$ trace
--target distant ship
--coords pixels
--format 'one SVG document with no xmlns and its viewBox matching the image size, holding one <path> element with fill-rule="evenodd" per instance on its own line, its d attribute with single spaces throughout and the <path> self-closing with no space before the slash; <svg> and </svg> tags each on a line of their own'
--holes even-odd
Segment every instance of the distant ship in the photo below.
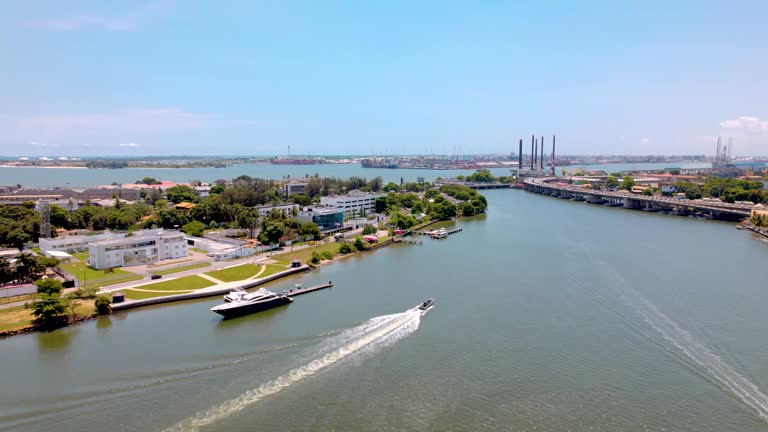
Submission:
<svg viewBox="0 0 768 432">
<path fill-rule="evenodd" d="M 383 168 L 394 169 L 399 167 L 397 163 L 392 160 L 388 159 L 379 159 L 374 158 L 370 159 L 361 159 L 361 166 L 364 168 Z"/>
<path fill-rule="evenodd" d="M 319 164 L 323 162 L 319 159 L 308 158 L 304 159 L 284 158 L 277 158 L 277 157 L 270 160 L 270 163 L 274 164 L 283 165 L 310 165 Z"/>
</svg>

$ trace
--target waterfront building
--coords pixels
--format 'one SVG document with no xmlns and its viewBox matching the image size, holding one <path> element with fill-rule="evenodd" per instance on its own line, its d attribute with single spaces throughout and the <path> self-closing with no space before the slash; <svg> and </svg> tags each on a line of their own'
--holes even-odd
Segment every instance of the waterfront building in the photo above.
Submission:
<svg viewBox="0 0 768 432">
<path fill-rule="evenodd" d="M 82 252 L 88 250 L 88 244 L 94 242 L 108 240 L 121 239 L 125 237 L 126 233 L 116 233 L 106 231 L 91 235 L 76 235 L 53 238 L 40 238 L 38 244 L 40 249 L 43 253 L 51 251 L 59 251 L 71 253 L 78 252 Z"/>
<path fill-rule="evenodd" d="M 178 231 L 168 231 L 160 230 L 145 230 L 135 232 L 133 236 L 116 239 L 88 243 L 89 259 L 88 264 L 93 268 L 98 269 L 125 266 L 153 264 L 162 260 L 186 257 L 188 253 L 187 244 L 182 233 Z"/>
<path fill-rule="evenodd" d="M 216 240 L 192 236 L 183 236 L 187 245 L 205 251 L 208 256 L 213 257 L 217 261 L 244 257 L 253 255 L 256 251 L 250 243 L 232 239 L 222 239 L 220 238 Z"/>
<path fill-rule="evenodd" d="M 364 192 L 357 190 L 353 190 L 344 195 L 321 197 L 320 204 L 331 207 L 335 207 L 343 210 L 346 217 L 351 218 L 359 216 L 364 216 L 375 213 L 375 203 L 377 198 L 385 196 L 384 194 L 378 193 Z"/>
<path fill-rule="evenodd" d="M 254 208 L 258 210 L 259 216 L 263 218 L 267 216 L 274 210 L 279 211 L 288 217 L 293 217 L 294 213 L 299 211 L 299 204 L 283 204 L 281 205 L 271 205 L 255 206 Z"/>
<path fill-rule="evenodd" d="M 308 184 L 305 182 L 290 181 L 284 184 L 284 189 L 286 197 L 292 194 L 302 194 L 302 195 L 306 193 L 306 188 Z"/>
<path fill-rule="evenodd" d="M 337 229 L 343 227 L 344 221 L 344 210 L 335 207 L 325 206 L 304 207 L 299 213 L 299 220 L 302 222 L 312 222 L 319 226 L 321 231 L 325 231 Z"/>
</svg>

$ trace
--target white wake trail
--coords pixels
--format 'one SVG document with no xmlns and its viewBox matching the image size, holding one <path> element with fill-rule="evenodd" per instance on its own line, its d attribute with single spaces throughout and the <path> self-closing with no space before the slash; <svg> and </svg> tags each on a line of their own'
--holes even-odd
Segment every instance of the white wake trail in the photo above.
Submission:
<svg viewBox="0 0 768 432">
<path fill-rule="evenodd" d="M 341 346 L 328 353 L 273 380 L 246 392 L 235 398 L 208 409 L 165 429 L 166 432 L 177 431 L 196 431 L 201 427 L 209 425 L 232 415 L 265 398 L 275 394 L 288 387 L 350 356 L 367 348 L 372 349 L 378 348 L 403 338 L 416 331 L 420 323 L 421 311 L 415 310 L 409 310 L 403 313 L 374 318 L 361 325 L 343 333 L 335 342 L 341 342 Z"/>
</svg>

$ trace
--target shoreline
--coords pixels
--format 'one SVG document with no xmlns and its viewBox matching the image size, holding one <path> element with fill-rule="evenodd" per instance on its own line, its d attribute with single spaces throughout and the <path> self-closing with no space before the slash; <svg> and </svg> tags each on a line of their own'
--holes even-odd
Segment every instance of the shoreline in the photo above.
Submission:
<svg viewBox="0 0 768 432">
<path fill-rule="evenodd" d="M 288 278 L 309 271 L 317 269 L 356 255 L 365 255 L 397 243 L 394 241 L 395 235 L 380 243 L 372 245 L 367 249 L 343 255 L 335 256 L 330 260 L 323 260 L 316 264 L 306 263 L 300 268 L 289 269 L 264 278 L 251 281 L 244 280 L 228 283 L 232 285 L 249 285 L 248 288 Z M 219 291 L 226 292 L 232 289 L 229 285 L 224 288 L 211 289 L 215 287 L 204 288 L 200 291 L 183 294 L 172 295 L 131 301 L 117 304 L 124 306 L 119 306 L 106 316 L 112 315 L 116 312 L 121 312 L 136 308 L 193 300 L 220 295 Z M 0 332 L 0 340 L 19 335 L 40 332 L 48 332 L 31 325 L 24 327 L 11 329 Z M 97 318 L 99 314 L 94 314 L 90 316 L 79 316 L 67 324 L 49 331 L 54 331 Z M 444 222 L 447 220 L 433 220 L 421 225 L 417 225 L 408 230 L 409 233 L 419 230 L 440 222 Z M 272 258 L 279 258 L 279 254 Z"/>
</svg>

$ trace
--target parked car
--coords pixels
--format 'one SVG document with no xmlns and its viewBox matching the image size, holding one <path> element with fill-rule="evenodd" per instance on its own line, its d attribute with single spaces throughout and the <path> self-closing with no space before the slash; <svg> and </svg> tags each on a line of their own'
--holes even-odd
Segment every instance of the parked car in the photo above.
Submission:
<svg viewBox="0 0 768 432">
<path fill-rule="evenodd" d="M 154 280 L 162 278 L 162 275 L 157 274 L 153 274 L 152 276 L 151 274 L 151 280 Z"/>
</svg>

